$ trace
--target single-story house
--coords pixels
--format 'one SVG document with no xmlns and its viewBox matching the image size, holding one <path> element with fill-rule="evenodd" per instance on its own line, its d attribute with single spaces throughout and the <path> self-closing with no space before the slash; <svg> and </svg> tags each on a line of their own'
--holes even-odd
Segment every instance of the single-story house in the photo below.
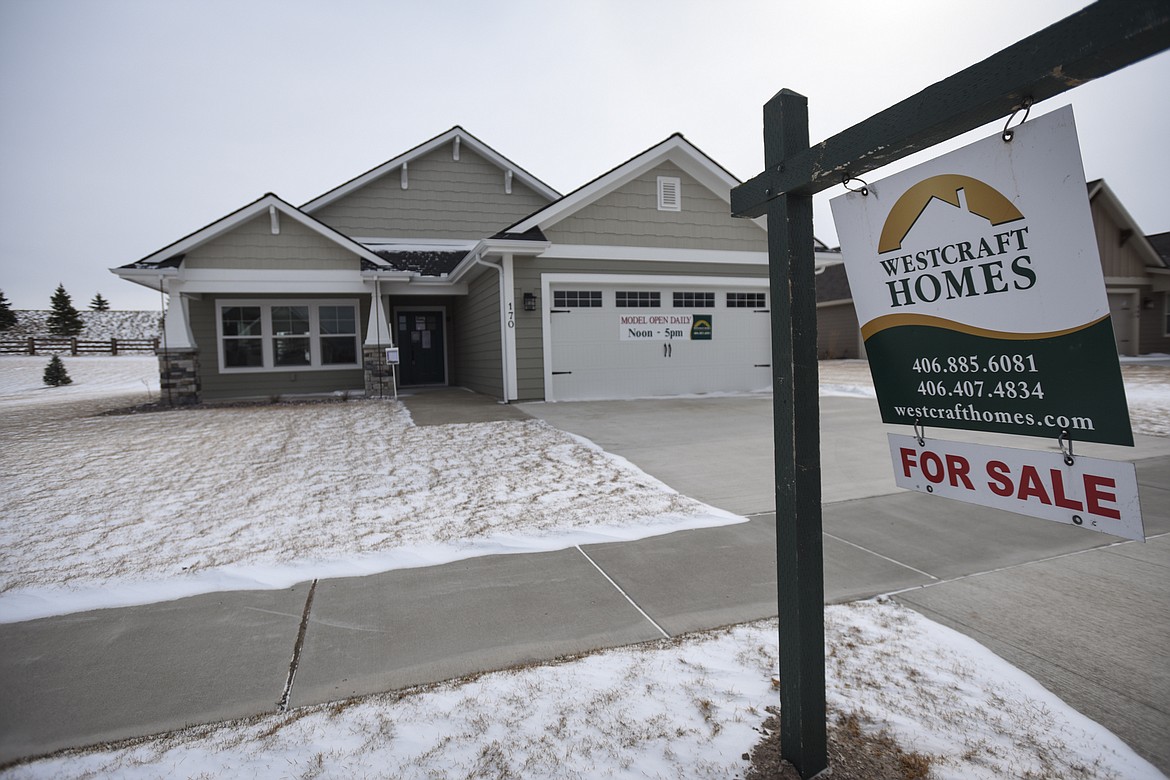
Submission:
<svg viewBox="0 0 1170 780">
<path fill-rule="evenodd" d="M 1102 179 L 1087 183 L 1090 205 L 1118 351 L 1122 355 L 1170 353 L 1170 232 L 1146 237 L 1117 197 Z M 839 254 L 834 261 L 831 254 L 818 252 L 817 298 L 818 320 L 818 355 L 823 359 L 863 357 L 864 349 L 844 267 Z"/>
<path fill-rule="evenodd" d="M 398 386 L 459 385 L 506 401 L 605 399 L 767 389 L 771 384 L 766 221 L 730 217 L 730 190 L 741 182 L 678 133 L 569 193 L 562 195 L 458 126 L 297 207 L 271 193 L 130 265 L 111 270 L 120 277 L 168 294 L 160 371 L 171 402 L 353 393 L 382 396 Z M 387 368 L 387 349 L 396 347 L 399 364 Z M 818 244 L 818 263 L 833 258 Z"/>
</svg>

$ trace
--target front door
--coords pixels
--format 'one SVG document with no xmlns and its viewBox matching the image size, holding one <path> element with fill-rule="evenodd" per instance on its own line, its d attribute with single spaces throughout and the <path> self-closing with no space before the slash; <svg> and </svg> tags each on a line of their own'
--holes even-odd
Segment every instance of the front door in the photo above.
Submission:
<svg viewBox="0 0 1170 780">
<path fill-rule="evenodd" d="M 446 383 L 446 364 L 444 343 L 444 312 L 440 310 L 411 310 L 397 312 L 397 342 L 400 352 L 400 381 L 402 385 L 440 385 Z"/>
</svg>

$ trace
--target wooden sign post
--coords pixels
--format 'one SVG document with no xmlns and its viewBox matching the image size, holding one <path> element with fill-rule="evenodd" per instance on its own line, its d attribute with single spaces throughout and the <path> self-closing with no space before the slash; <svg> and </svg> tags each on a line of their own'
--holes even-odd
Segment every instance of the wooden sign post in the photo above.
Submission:
<svg viewBox="0 0 1170 780">
<path fill-rule="evenodd" d="M 764 106 L 765 171 L 731 191 L 731 215 L 752 218 L 768 214 L 773 356 L 782 755 L 807 779 L 827 768 L 825 708 L 822 539 L 812 195 L 995 120 L 1004 120 L 1019 108 L 1045 100 L 1170 48 L 1170 4 L 1163 0 L 1102 0 L 812 147 L 808 142 L 807 99 L 784 89 Z"/>
</svg>

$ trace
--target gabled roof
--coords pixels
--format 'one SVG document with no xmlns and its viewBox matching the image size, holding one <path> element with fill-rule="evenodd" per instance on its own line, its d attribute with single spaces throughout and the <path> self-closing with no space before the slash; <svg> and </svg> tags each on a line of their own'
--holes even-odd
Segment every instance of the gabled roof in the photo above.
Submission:
<svg viewBox="0 0 1170 780">
<path fill-rule="evenodd" d="M 274 210 L 332 241 L 361 258 L 363 267 L 386 268 L 391 267 L 386 261 L 365 247 L 286 202 L 274 194 L 269 193 L 247 205 L 136 262 L 119 267 L 126 270 L 140 270 L 177 267 L 186 253 L 224 234 L 256 217 Z"/>
<path fill-rule="evenodd" d="M 451 129 L 303 204 L 300 209 L 308 213 L 316 211 L 357 190 L 375 180 L 447 144 L 452 144 L 458 139 L 460 143 L 494 164 L 503 171 L 512 171 L 513 177 L 547 198 L 556 199 L 560 197 L 559 193 L 485 144 L 457 124 Z"/>
<path fill-rule="evenodd" d="M 1145 236 L 1147 240 L 1162 259 L 1164 264 L 1170 268 L 1170 232 L 1164 232 L 1162 233 Z"/>
<path fill-rule="evenodd" d="M 538 235 L 541 229 L 546 229 L 667 161 L 675 164 L 730 205 L 730 190 L 742 182 L 692 144 L 678 132 L 663 141 L 502 231 L 496 237 L 522 238 L 527 233 Z"/>
<path fill-rule="evenodd" d="M 1117 223 L 1122 231 L 1128 232 L 1125 241 L 1133 241 L 1135 250 L 1147 267 L 1164 268 L 1168 265 L 1166 260 L 1153 246 L 1141 230 L 1134 219 L 1124 207 L 1119 199 L 1102 178 L 1087 183 L 1089 202 L 1100 201 Z"/>
</svg>

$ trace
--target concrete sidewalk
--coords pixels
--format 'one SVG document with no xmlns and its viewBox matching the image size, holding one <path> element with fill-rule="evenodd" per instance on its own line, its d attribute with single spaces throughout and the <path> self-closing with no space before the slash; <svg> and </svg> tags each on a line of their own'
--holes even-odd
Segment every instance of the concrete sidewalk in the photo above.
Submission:
<svg viewBox="0 0 1170 780">
<path fill-rule="evenodd" d="M 776 615 L 775 518 L 766 511 L 741 524 L 546 553 L 487 557 L 366 577 L 303 583 L 287 590 L 220 593 L 134 608 L 99 611 L 0 626 L 0 763 L 65 747 L 155 733 L 188 725 L 275 711 L 283 700 L 295 707 Z M 825 446 L 844 450 L 824 459 L 846 475 L 824 509 L 826 598 L 833 602 L 898 591 L 903 602 L 980 640 L 1127 741 L 1165 771 L 1170 762 L 1162 737 L 1170 731 L 1170 684 L 1162 652 L 1169 643 L 1166 617 L 1170 537 L 1118 545 L 1100 534 L 911 493 L 894 492 L 883 436 L 878 460 L 868 401 L 824 398 Z M 770 427 L 761 424 L 761 398 L 524 406 L 524 410 L 593 439 L 682 491 L 737 512 L 755 511 L 771 497 Z M 1170 533 L 1170 442 L 1144 442 L 1139 470 L 1148 535 Z M 519 411 L 449 394 L 404 399 L 416 418 L 465 422 Z M 694 462 L 699 440 L 705 466 Z"/>
</svg>

